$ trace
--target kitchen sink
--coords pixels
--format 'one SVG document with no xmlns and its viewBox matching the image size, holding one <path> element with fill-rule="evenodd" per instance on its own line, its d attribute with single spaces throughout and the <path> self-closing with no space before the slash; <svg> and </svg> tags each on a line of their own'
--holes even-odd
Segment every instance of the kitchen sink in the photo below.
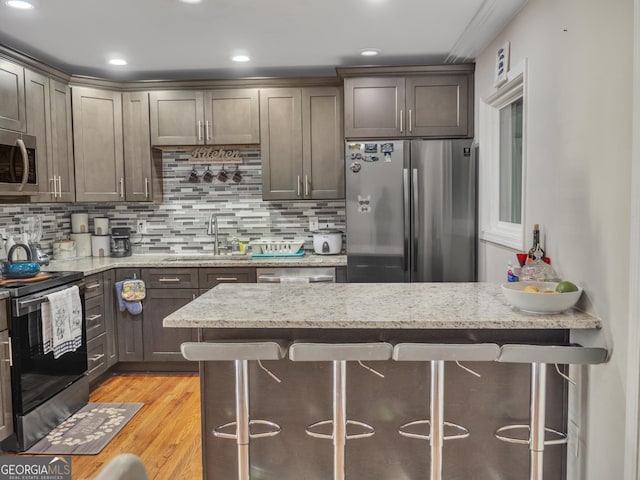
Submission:
<svg viewBox="0 0 640 480">
<path fill-rule="evenodd" d="M 162 259 L 162 261 L 167 262 L 189 262 L 212 261 L 226 261 L 249 260 L 252 256 L 249 254 L 234 255 L 230 254 L 224 254 L 214 255 L 216 254 L 181 255 L 173 255 Z"/>
</svg>

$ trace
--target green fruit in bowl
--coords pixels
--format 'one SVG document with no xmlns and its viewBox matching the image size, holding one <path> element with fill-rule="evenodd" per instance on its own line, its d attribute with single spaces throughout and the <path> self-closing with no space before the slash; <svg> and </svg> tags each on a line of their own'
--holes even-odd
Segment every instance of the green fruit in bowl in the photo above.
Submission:
<svg viewBox="0 0 640 480">
<path fill-rule="evenodd" d="M 578 291 L 578 287 L 573 283 L 569 281 L 561 281 L 556 287 L 556 292 L 563 293 L 576 292 Z"/>
</svg>

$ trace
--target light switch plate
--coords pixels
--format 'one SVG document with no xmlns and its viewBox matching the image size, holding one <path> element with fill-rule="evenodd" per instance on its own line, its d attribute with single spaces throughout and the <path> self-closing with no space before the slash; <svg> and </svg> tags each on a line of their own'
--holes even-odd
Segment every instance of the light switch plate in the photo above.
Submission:
<svg viewBox="0 0 640 480">
<path fill-rule="evenodd" d="M 317 217 L 309 217 L 309 229 L 310 231 L 314 231 L 318 230 L 319 226 L 318 219 Z"/>
</svg>

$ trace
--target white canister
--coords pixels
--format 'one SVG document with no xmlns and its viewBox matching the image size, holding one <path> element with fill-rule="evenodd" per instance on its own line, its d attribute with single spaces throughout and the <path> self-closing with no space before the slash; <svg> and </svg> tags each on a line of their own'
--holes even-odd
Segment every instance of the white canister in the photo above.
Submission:
<svg viewBox="0 0 640 480">
<path fill-rule="evenodd" d="M 92 253 L 93 257 L 106 257 L 110 256 L 111 244 L 109 235 L 95 235 L 91 237 Z"/>
<path fill-rule="evenodd" d="M 54 240 L 53 243 L 53 257 L 55 260 L 59 260 L 75 258 L 77 256 L 76 249 L 76 244 L 75 240 L 70 239 Z"/>
<path fill-rule="evenodd" d="M 109 219 L 106 217 L 94 217 L 94 235 L 109 235 Z"/>
<path fill-rule="evenodd" d="M 71 213 L 71 223 L 72 233 L 89 233 L 89 220 L 88 213 Z"/>
<path fill-rule="evenodd" d="M 70 238 L 76 242 L 76 253 L 77 257 L 88 257 L 92 255 L 91 237 L 91 233 L 71 233 Z"/>
</svg>

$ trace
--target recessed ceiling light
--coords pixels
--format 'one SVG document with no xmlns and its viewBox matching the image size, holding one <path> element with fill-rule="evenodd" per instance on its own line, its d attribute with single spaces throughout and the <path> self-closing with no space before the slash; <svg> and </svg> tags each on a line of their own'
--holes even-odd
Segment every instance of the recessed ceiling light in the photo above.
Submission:
<svg viewBox="0 0 640 480">
<path fill-rule="evenodd" d="M 361 49 L 360 54 L 363 56 L 376 56 L 380 54 L 381 52 L 381 50 L 376 48 L 367 48 L 362 50 Z"/>
<path fill-rule="evenodd" d="M 250 57 L 246 55 L 236 55 L 232 57 L 232 61 L 237 62 L 246 62 L 250 61 Z"/>
<path fill-rule="evenodd" d="M 179 0 L 179 2 L 189 4 L 197 4 L 202 3 L 202 0 Z"/>
<path fill-rule="evenodd" d="M 127 61 L 123 59 L 119 58 L 114 58 L 109 60 L 109 64 L 116 66 L 123 66 L 127 65 Z"/>
<path fill-rule="evenodd" d="M 9 6 L 18 9 L 28 10 L 36 8 L 35 7 L 35 5 L 31 2 L 24 0 L 8 0 L 4 3 Z"/>
</svg>

